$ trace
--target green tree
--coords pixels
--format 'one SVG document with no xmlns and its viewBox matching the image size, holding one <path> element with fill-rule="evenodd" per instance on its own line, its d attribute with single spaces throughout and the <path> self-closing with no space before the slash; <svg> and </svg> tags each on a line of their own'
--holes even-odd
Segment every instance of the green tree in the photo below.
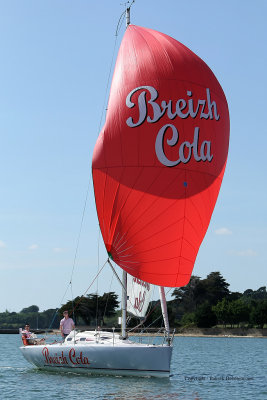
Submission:
<svg viewBox="0 0 267 400">
<path fill-rule="evenodd" d="M 199 300 L 199 290 L 195 289 L 200 285 L 200 278 L 196 276 L 192 275 L 190 280 L 187 286 L 182 287 L 178 288 L 175 288 L 172 294 L 174 298 L 172 302 L 172 309 L 176 319 L 179 324 L 183 316 L 183 315 L 187 313 L 191 313 L 195 311 Z"/>
<path fill-rule="evenodd" d="M 148 312 L 146 318 L 144 322 L 144 326 L 149 327 L 159 327 L 163 326 L 163 321 L 160 303 L 160 301 L 153 301 L 149 303 Z M 136 325 L 135 321 L 139 318 L 134 317 L 131 322 L 131 326 L 135 326 Z"/>
<path fill-rule="evenodd" d="M 228 289 L 229 285 L 222 276 L 219 272 L 211 272 L 205 279 L 201 279 L 196 276 L 192 276 L 189 283 L 186 287 L 178 288 L 173 291 L 172 296 L 174 296 L 173 307 L 177 320 L 180 322 L 184 314 L 196 312 L 200 306 L 207 302 L 211 306 L 215 305 L 221 300 L 225 297 L 229 296 L 230 293 Z"/>
<path fill-rule="evenodd" d="M 248 289 L 244 291 L 243 295 L 243 299 L 246 301 L 257 300 L 267 300 L 267 295 L 266 286 L 262 286 L 264 287 L 261 287 L 255 291 L 251 290 L 253 289 Z"/>
<path fill-rule="evenodd" d="M 220 273 L 221 272 L 211 272 L 207 277 L 207 278 L 202 281 L 202 283 L 205 289 L 204 292 L 205 292 L 205 296 L 202 300 L 207 300 L 210 305 L 216 305 L 218 301 L 222 300 L 225 297 L 229 296 L 229 288 L 228 290 L 229 285 Z"/>
<path fill-rule="evenodd" d="M 39 312 L 39 307 L 35 305 L 33 305 L 26 308 L 24 308 L 19 312 L 22 313 L 32 313 Z"/>
<path fill-rule="evenodd" d="M 31 306 L 25 309 L 27 312 L 20 312 L 18 313 L 14 312 L 10 312 L 0 313 L 0 324 L 1 328 L 17 328 L 24 327 L 25 323 L 28 322 L 33 330 L 37 328 L 41 329 L 54 328 L 58 328 L 59 324 L 59 318 L 57 314 L 55 309 L 51 309 L 40 312 L 28 312 L 28 309 L 32 310 Z M 52 321 L 54 323 L 51 325 Z"/>
<path fill-rule="evenodd" d="M 235 323 L 239 325 L 242 322 L 248 322 L 250 313 L 250 307 L 240 298 L 236 300 L 230 301 L 226 298 L 224 298 L 211 308 L 214 311 L 219 322 L 224 324 L 226 326 L 227 323 L 231 324 L 232 327 Z"/>
<path fill-rule="evenodd" d="M 80 316 L 78 306 L 82 298 L 83 297 L 77 296 L 73 301 L 71 300 L 67 301 L 67 303 L 63 304 L 58 310 L 58 314 L 60 319 L 63 318 L 63 315 L 62 315 L 64 311 L 68 311 L 69 312 L 69 316 L 74 319 L 74 322 L 77 323 L 77 319 Z"/>
<path fill-rule="evenodd" d="M 252 299 L 253 297 L 253 293 L 255 292 L 251 289 L 248 289 L 244 291 L 243 296 L 244 297 L 248 299 Z"/>
<path fill-rule="evenodd" d="M 102 323 L 105 324 L 104 318 L 114 316 L 116 312 L 116 310 L 119 306 L 118 295 L 114 292 L 107 292 L 109 293 L 104 293 L 100 298 L 100 318 L 102 319 Z"/>
<path fill-rule="evenodd" d="M 195 314 L 195 320 L 198 327 L 205 328 L 209 328 L 215 326 L 217 323 L 217 319 L 216 315 L 212 309 L 212 307 L 207 301 L 198 307 L 198 308 Z"/>
<path fill-rule="evenodd" d="M 47 309 L 40 313 L 39 314 L 39 328 L 44 329 L 48 328 L 51 329 L 58 329 L 60 321 L 60 319 L 58 313 L 56 309 Z"/>
<path fill-rule="evenodd" d="M 195 313 L 193 312 L 191 313 L 185 313 L 182 318 L 181 320 L 181 324 L 183 327 L 187 327 L 194 326 L 196 324 L 196 320 Z"/>
<path fill-rule="evenodd" d="M 230 301 L 238 300 L 238 299 L 242 298 L 243 294 L 242 296 L 242 293 L 238 292 L 230 292 L 228 296 L 227 295 L 227 300 Z"/>
<path fill-rule="evenodd" d="M 108 292 L 110 293 L 105 293 L 101 296 L 94 294 L 89 294 L 85 297 L 76 297 L 73 302 L 69 301 L 64 305 L 63 305 L 59 311 L 62 314 L 64 310 L 68 310 L 71 316 L 74 308 L 74 314 L 76 323 L 84 324 L 88 325 L 95 324 L 96 326 L 105 324 L 105 317 L 109 317 L 115 315 L 117 307 L 119 306 L 118 295 L 113 292 Z"/>
<path fill-rule="evenodd" d="M 148 310 L 149 310 L 146 317 L 144 321 L 144 326 L 149 327 L 162 327 L 164 326 L 164 322 L 161 309 L 160 301 L 151 301 L 149 305 Z M 175 316 L 174 312 L 173 311 L 173 306 L 171 301 L 167 303 L 167 308 L 169 324 L 170 326 L 174 326 Z M 131 327 L 137 325 L 136 320 L 139 318 L 133 316 L 130 322 L 129 327 Z"/>
<path fill-rule="evenodd" d="M 231 323 L 240 325 L 241 322 L 248 322 L 249 320 L 250 310 L 249 306 L 242 301 L 242 299 L 238 299 L 233 301 L 229 303 L 229 314 L 231 319 Z"/>
<path fill-rule="evenodd" d="M 176 306 L 181 306 L 180 309 L 182 309 L 183 313 L 185 312 L 189 312 L 195 309 L 196 307 L 196 288 L 199 284 L 200 282 L 200 278 L 196 276 L 192 275 L 188 284 L 189 285 L 187 285 L 183 287 L 175 288 L 172 294 L 173 298 L 174 296 L 174 301 L 173 301 Z"/>
<path fill-rule="evenodd" d="M 85 324 L 89 325 L 93 324 L 95 325 L 99 325 L 99 321 L 98 323 L 97 318 L 98 300 L 99 296 L 95 294 L 90 294 L 82 298 L 76 310 L 76 315 L 80 315 L 83 320 Z"/>
<path fill-rule="evenodd" d="M 250 321 L 254 324 L 260 328 L 263 328 L 265 323 L 266 325 L 267 323 L 267 300 L 263 300 L 265 301 L 259 301 L 255 303 L 254 307 L 252 307 L 252 310 L 250 316 Z"/>
<path fill-rule="evenodd" d="M 218 322 L 224 324 L 225 327 L 227 323 L 228 323 L 230 318 L 229 311 L 229 301 L 225 298 L 222 299 L 222 300 L 218 302 L 215 306 L 212 307 L 212 309 L 215 314 L 217 318 Z"/>
</svg>

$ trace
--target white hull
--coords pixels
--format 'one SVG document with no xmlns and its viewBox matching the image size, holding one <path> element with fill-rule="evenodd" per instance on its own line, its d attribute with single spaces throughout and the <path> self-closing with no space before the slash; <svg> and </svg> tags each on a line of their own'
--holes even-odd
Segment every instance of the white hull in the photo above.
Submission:
<svg viewBox="0 0 267 400">
<path fill-rule="evenodd" d="M 94 332 L 84 332 L 76 335 L 74 339 L 61 343 L 42 345 L 24 346 L 20 348 L 23 355 L 29 362 L 41 369 L 60 372 L 70 372 L 92 374 L 102 374 L 126 376 L 140 376 L 169 377 L 170 373 L 170 364 L 172 352 L 172 346 L 162 345 L 158 346 L 135 343 L 129 340 L 119 340 L 118 335 L 114 339 L 112 334 L 103 331 L 97 338 Z"/>
</svg>

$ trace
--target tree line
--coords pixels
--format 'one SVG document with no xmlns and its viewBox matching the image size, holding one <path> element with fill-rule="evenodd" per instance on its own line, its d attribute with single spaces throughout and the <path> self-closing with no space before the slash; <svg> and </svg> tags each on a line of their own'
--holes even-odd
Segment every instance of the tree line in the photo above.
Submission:
<svg viewBox="0 0 267 400">
<path fill-rule="evenodd" d="M 111 322 L 109 317 L 113 317 L 117 314 L 116 310 L 117 310 L 120 304 L 118 299 L 118 295 L 114 292 L 105 293 L 101 296 L 97 294 L 88 294 L 87 296 L 77 297 L 72 301 L 69 301 L 65 304 L 59 309 L 59 314 L 62 315 L 63 311 L 68 310 L 68 311 L 73 310 L 70 314 L 75 318 L 76 325 L 99 326 L 103 326 L 107 325 L 107 321 Z"/>
<path fill-rule="evenodd" d="M 267 296 L 266 287 L 261 287 L 257 290 L 248 289 L 243 292 L 229 292 L 229 285 L 219 272 L 211 272 L 204 280 L 196 276 L 192 276 L 188 285 L 184 287 L 175 289 L 171 295 L 175 298 L 172 301 L 172 310 L 174 321 L 174 325 L 183 326 L 212 327 L 216 325 L 229 326 L 242 326 L 263 328 L 264 324 L 267 324 Z"/>
<path fill-rule="evenodd" d="M 39 306 L 33 305 L 26 308 L 24 308 L 19 312 L 10 312 L 7 310 L 0 314 L 0 329 L 14 329 L 23 328 L 26 323 L 30 325 L 32 329 L 57 329 L 59 326 L 59 316 L 56 309 L 49 309 L 39 313 Z"/>
<path fill-rule="evenodd" d="M 34 305 L 24 308 L 19 313 L 6 311 L 0 314 L 0 329 L 17 329 L 24 326 L 27 322 L 32 329 L 58 329 L 61 318 L 64 310 L 68 310 L 70 315 L 75 321 L 76 325 L 98 326 L 102 326 L 106 325 L 106 318 L 109 319 L 117 314 L 117 310 L 119 306 L 118 295 L 113 292 L 109 292 L 102 295 L 92 294 L 88 294 L 87 296 L 77 297 L 72 301 L 70 300 L 58 309 L 50 309 L 40 312 L 38 306 Z"/>
<path fill-rule="evenodd" d="M 219 272 L 213 272 L 203 279 L 196 276 L 192 276 L 187 286 L 173 289 L 172 298 L 167 304 L 170 324 L 171 327 L 199 327 L 204 328 L 218 325 L 226 327 L 242 326 L 263 328 L 267 321 L 267 294 L 265 285 L 257 290 L 247 289 L 242 293 L 229 291 L 229 285 Z M 58 309 L 49 309 L 39 313 L 39 307 L 35 305 L 22 309 L 19 313 L 6 311 L 0 314 L 0 328 L 15 328 L 22 327 L 27 321 L 33 329 L 57 329 L 64 310 L 68 310 L 78 326 L 97 326 L 108 327 L 117 326 L 117 318 L 120 314 L 118 295 L 114 292 L 109 292 L 102 295 L 92 294 L 77 297 L 72 301 L 68 301 Z M 148 316 L 144 322 L 146 326 L 157 327 L 164 326 L 159 301 L 151 301 L 149 308 Z M 128 325 L 133 326 L 139 323 L 133 316 Z"/>
</svg>

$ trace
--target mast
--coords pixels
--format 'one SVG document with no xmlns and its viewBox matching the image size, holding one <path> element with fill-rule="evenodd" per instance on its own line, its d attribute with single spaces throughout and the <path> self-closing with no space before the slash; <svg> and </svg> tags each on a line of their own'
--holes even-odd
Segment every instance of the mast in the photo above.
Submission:
<svg viewBox="0 0 267 400">
<path fill-rule="evenodd" d="M 126 8 L 126 29 L 130 23 L 130 7 Z"/>
<path fill-rule="evenodd" d="M 109 264 L 119 282 L 122 287 L 122 299 L 121 303 L 122 307 L 121 329 L 121 339 L 126 339 L 127 337 L 126 329 L 127 311 L 127 274 L 123 269 L 122 277 L 122 281 L 119 277 L 117 273 L 112 265 L 110 261 L 110 259 L 106 260 Z"/>
<path fill-rule="evenodd" d="M 122 340 L 126 339 L 127 337 L 126 329 L 127 311 L 127 275 L 126 271 L 123 270 L 122 279 L 122 317 L 121 332 L 121 336 Z M 127 6 L 125 16 L 126 14 L 126 28 L 129 26 L 130 22 L 130 10 L 131 4 L 129 8 Z"/>
<path fill-rule="evenodd" d="M 164 287 L 162 286 L 160 286 L 159 289 L 160 298 L 162 313 L 164 321 L 165 328 L 167 333 L 167 338 L 169 338 L 169 334 L 170 332 L 168 316 L 167 307 L 165 292 Z"/>
<path fill-rule="evenodd" d="M 122 339 L 126 339 L 127 337 L 126 328 L 127 310 L 127 275 L 126 271 L 123 271 L 122 280 L 122 316 L 121 333 L 121 337 Z"/>
</svg>

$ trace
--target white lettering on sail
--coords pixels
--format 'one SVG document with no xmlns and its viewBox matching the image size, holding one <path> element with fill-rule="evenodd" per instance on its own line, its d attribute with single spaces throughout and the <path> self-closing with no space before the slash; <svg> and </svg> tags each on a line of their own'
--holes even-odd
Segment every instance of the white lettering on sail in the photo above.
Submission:
<svg viewBox="0 0 267 400">
<path fill-rule="evenodd" d="M 132 117 L 129 117 L 126 122 L 129 127 L 137 127 L 143 123 L 147 115 L 146 93 L 146 88 L 150 92 L 151 98 L 148 102 L 148 104 L 151 104 L 153 111 L 153 120 L 149 115 L 146 120 L 151 123 L 159 120 L 165 113 L 165 109 L 161 110 L 160 106 L 155 102 L 158 96 L 158 92 L 153 87 L 147 86 L 142 86 L 135 89 L 129 93 L 126 99 L 126 105 L 130 108 L 134 107 L 135 105 L 131 100 L 132 95 L 136 92 L 141 89 L 145 89 L 145 90 L 140 93 L 138 97 L 139 116 L 139 120 L 134 124 Z"/>
<path fill-rule="evenodd" d="M 127 308 L 128 312 L 132 314 L 141 318 L 145 316 L 149 303 L 152 292 L 152 285 L 138 278 L 132 276 L 128 274 L 127 281 L 127 292 L 129 296 L 127 303 Z"/>
<path fill-rule="evenodd" d="M 185 164 L 190 161 L 193 152 L 194 157 L 196 161 L 211 161 L 214 156 L 210 154 L 211 148 L 209 141 L 203 141 L 200 150 L 200 154 L 198 154 L 199 129 L 197 126 L 194 131 L 194 139 L 192 145 L 189 141 L 182 142 L 179 148 L 179 158 L 174 161 L 169 160 L 166 156 L 164 152 L 164 137 L 166 132 L 168 128 L 172 129 L 172 138 L 167 140 L 167 144 L 170 146 L 174 146 L 178 143 L 179 137 L 179 133 L 177 129 L 174 125 L 170 124 L 165 124 L 159 131 L 156 139 L 155 146 L 155 150 L 159 161 L 164 165 L 170 167 L 176 166 L 181 162 Z M 185 149 L 187 149 L 187 158 L 185 155 Z"/>
<path fill-rule="evenodd" d="M 129 117 L 125 122 L 129 127 L 134 128 L 142 125 L 145 121 L 148 123 L 154 123 L 160 120 L 166 114 L 171 121 L 177 117 L 184 119 L 190 117 L 194 119 L 198 116 L 201 119 L 219 120 L 220 116 L 217 110 L 217 106 L 216 102 L 211 100 L 210 89 L 206 87 L 206 99 L 198 99 L 197 102 L 192 98 L 193 94 L 189 89 L 187 92 L 188 99 L 181 98 L 177 100 L 174 108 L 172 99 L 168 101 L 162 100 L 161 104 L 157 104 L 158 92 L 153 86 L 139 86 L 131 91 L 126 98 L 126 107 L 132 108 L 138 105 L 138 120 L 134 121 L 133 117 Z M 193 143 L 186 141 L 179 144 L 179 133 L 177 128 L 172 124 L 165 124 L 158 132 L 155 144 L 155 149 L 158 160 L 164 165 L 170 167 L 176 166 L 180 163 L 186 164 L 191 160 L 192 154 L 195 161 L 211 162 L 213 158 L 211 151 L 211 141 L 204 140 L 201 144 L 199 150 L 199 127 L 195 127 Z M 166 141 L 168 146 L 172 147 L 178 145 L 177 154 L 179 157 L 175 160 L 169 160 L 164 151 L 164 138 L 168 129 L 172 129 L 172 137 Z M 139 91 L 137 104 L 132 101 L 133 95 Z"/>
<path fill-rule="evenodd" d="M 217 111 L 217 106 L 215 100 L 212 103 L 209 88 L 206 89 L 207 100 L 203 99 L 198 99 L 196 108 L 194 112 L 194 103 L 192 98 L 187 100 L 183 99 L 179 99 L 177 100 L 174 113 L 172 110 L 172 99 L 167 103 L 165 100 L 161 102 L 161 107 L 156 101 L 158 97 L 158 92 L 153 86 L 141 86 L 132 90 L 126 97 L 126 106 L 129 108 L 133 108 L 136 104 L 131 101 L 132 97 L 136 92 L 141 91 L 138 96 L 138 105 L 139 117 L 137 122 L 134 122 L 132 117 L 130 117 L 126 120 L 126 124 L 130 127 L 136 127 L 142 124 L 146 119 L 148 123 L 156 123 L 164 115 L 167 109 L 167 114 L 170 119 L 173 119 L 177 116 L 183 119 L 190 117 L 194 119 L 196 118 L 200 110 L 200 119 L 211 119 L 211 121 L 214 117 L 217 122 L 220 117 Z M 191 98 L 192 92 L 187 90 L 187 95 Z M 148 111 L 148 105 L 151 105 L 151 115 Z M 151 98 L 147 100 L 147 92 L 148 92 Z M 183 111 L 188 107 L 188 111 L 183 113 Z M 208 112 L 204 112 L 207 107 Z"/>
<path fill-rule="evenodd" d="M 142 312 L 146 297 L 146 293 L 144 290 L 143 294 L 140 290 L 139 295 L 139 296 L 135 298 L 134 307 L 137 310 L 141 313 Z"/>
<path fill-rule="evenodd" d="M 132 279 L 134 283 L 135 283 L 142 286 L 148 291 L 150 291 L 150 284 L 148 282 L 142 281 L 142 280 L 135 277 L 132 278 Z"/>
</svg>

